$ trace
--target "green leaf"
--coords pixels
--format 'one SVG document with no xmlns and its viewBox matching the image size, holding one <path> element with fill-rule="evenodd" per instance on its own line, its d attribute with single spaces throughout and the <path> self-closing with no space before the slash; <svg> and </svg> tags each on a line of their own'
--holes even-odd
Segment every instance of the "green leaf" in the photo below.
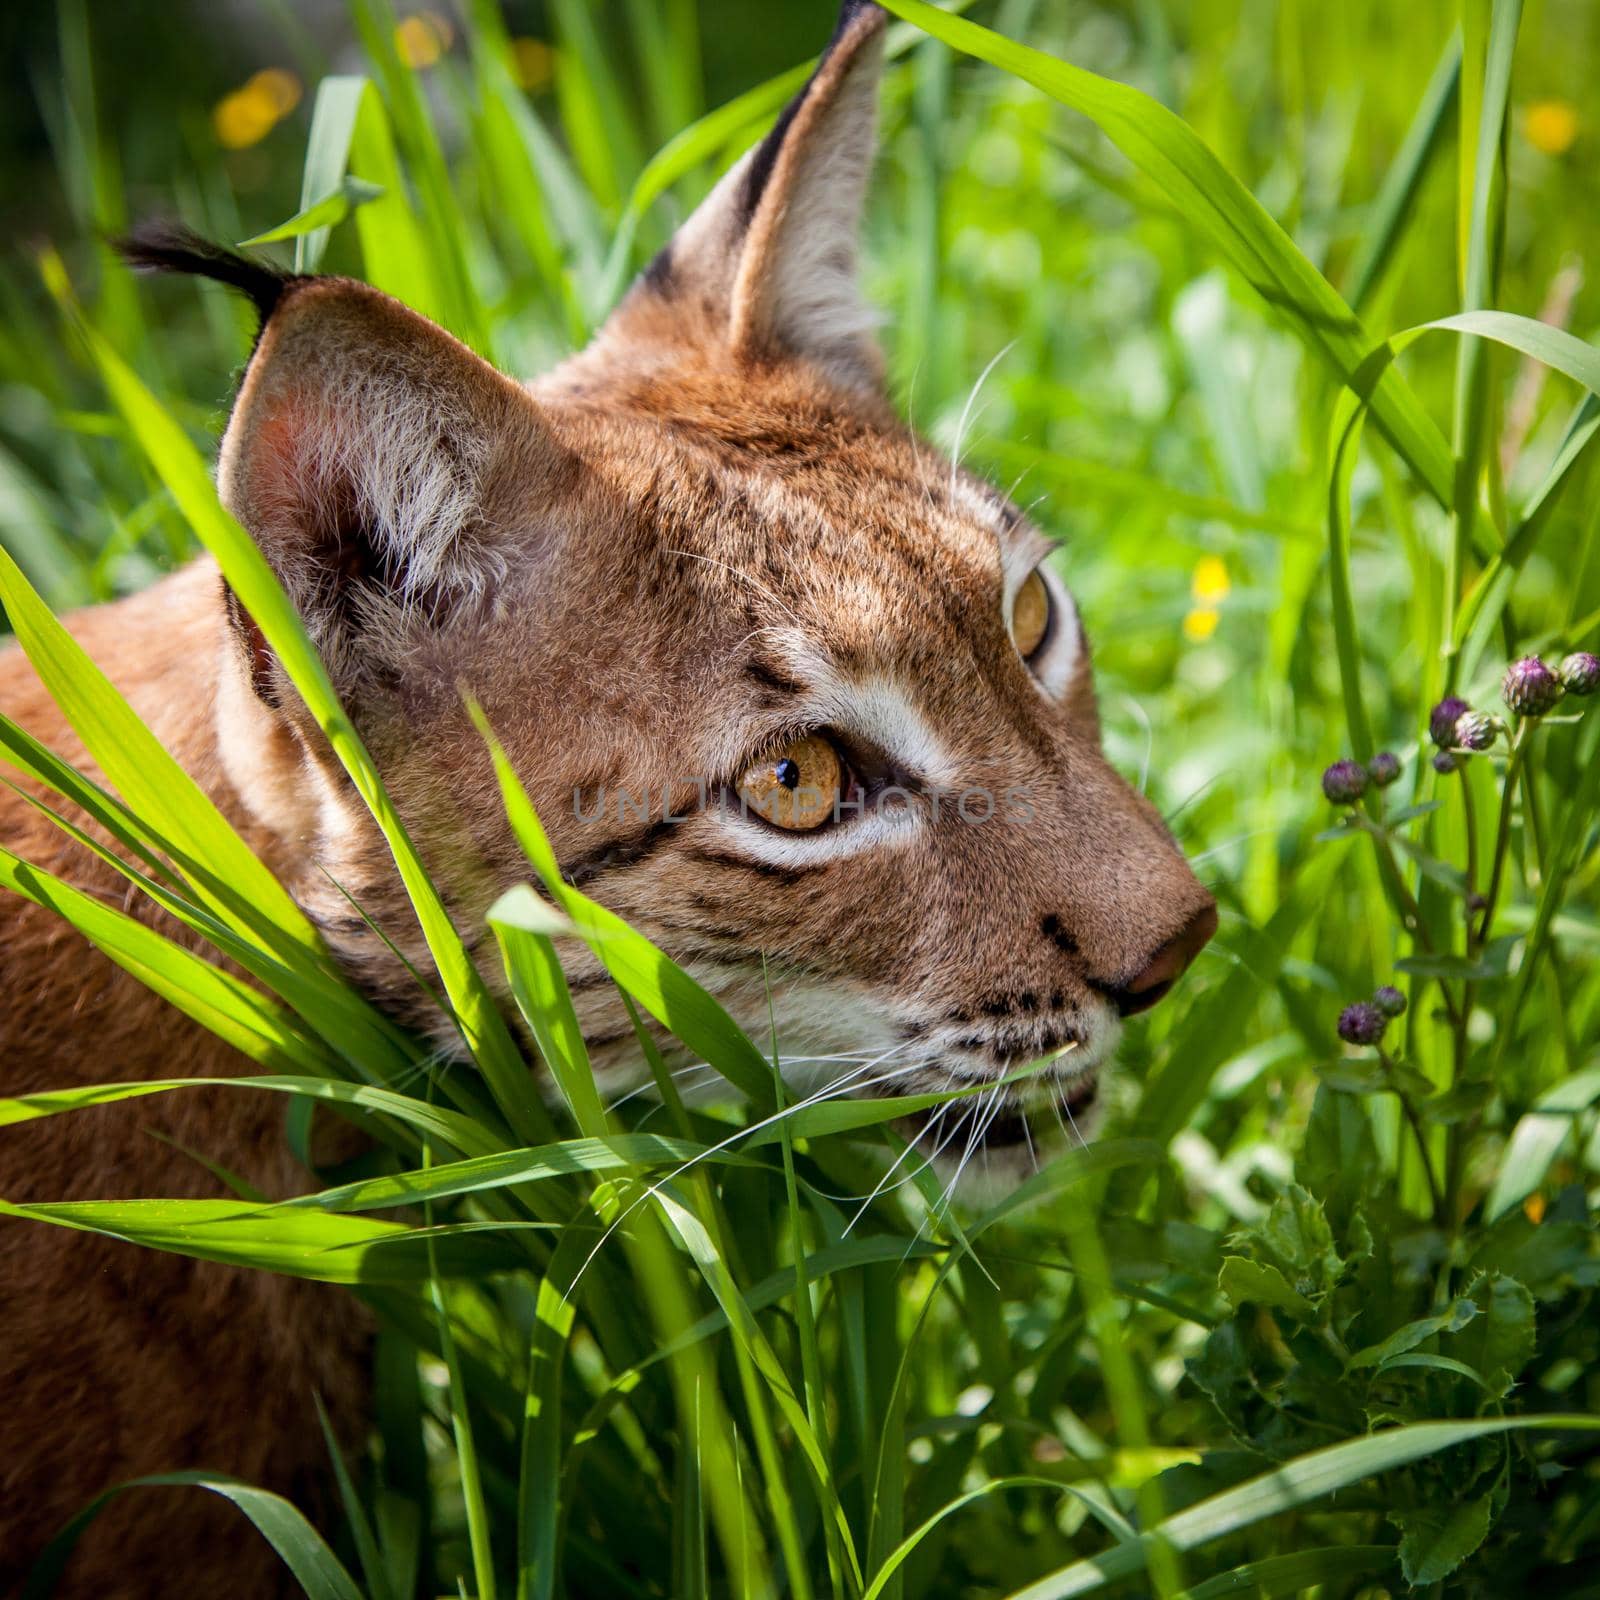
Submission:
<svg viewBox="0 0 1600 1600">
<path fill-rule="evenodd" d="M 1452 1572 L 1484 1542 L 1492 1520 L 1492 1497 L 1484 1496 L 1456 1505 L 1433 1506 L 1389 1514 L 1389 1520 L 1403 1530 L 1398 1554 L 1406 1581 L 1416 1587 L 1438 1582 Z"/>
<path fill-rule="evenodd" d="M 1477 1304 L 1469 1297 L 1457 1297 L 1443 1313 L 1410 1322 L 1390 1335 L 1380 1343 L 1363 1348 L 1352 1355 L 1347 1364 L 1350 1371 L 1368 1367 L 1381 1367 L 1397 1356 L 1409 1351 L 1441 1332 L 1457 1332 L 1480 1313 Z"/>
<path fill-rule="evenodd" d="M 1287 1274 L 1310 1282 L 1310 1293 L 1324 1292 L 1338 1282 L 1344 1272 L 1344 1263 L 1334 1244 L 1332 1233 L 1321 1203 L 1298 1184 L 1293 1184 L 1272 1203 L 1266 1216 L 1249 1231 L 1249 1237 L 1262 1249 L 1269 1253 Z"/>
<path fill-rule="evenodd" d="M 384 191 L 381 187 L 347 174 L 334 191 L 299 211 L 282 223 L 240 242 L 240 248 L 248 248 L 330 229 L 346 218 L 358 207 L 381 197 Z"/>
<path fill-rule="evenodd" d="M 1476 1275 L 1464 1290 L 1464 1297 L 1474 1300 L 1482 1314 L 1453 1336 L 1447 1351 L 1482 1375 L 1491 1394 L 1498 1397 L 1507 1393 L 1532 1358 L 1535 1346 L 1535 1310 L 1532 1295 L 1522 1283 L 1499 1272 Z"/>
<path fill-rule="evenodd" d="M 1226 1299 L 1237 1309 L 1247 1304 L 1255 1304 L 1286 1312 L 1297 1321 L 1308 1324 L 1316 1321 L 1316 1309 L 1304 1296 L 1292 1288 L 1276 1267 L 1237 1256 L 1224 1257 L 1218 1280 L 1219 1288 Z"/>
</svg>

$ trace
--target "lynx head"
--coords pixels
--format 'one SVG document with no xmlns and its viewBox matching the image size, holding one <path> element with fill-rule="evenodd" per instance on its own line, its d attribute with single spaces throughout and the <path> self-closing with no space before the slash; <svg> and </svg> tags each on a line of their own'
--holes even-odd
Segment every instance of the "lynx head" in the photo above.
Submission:
<svg viewBox="0 0 1600 1600">
<path fill-rule="evenodd" d="M 486 976 L 504 992 L 481 916 L 499 892 L 531 875 L 508 830 L 462 690 L 481 702 L 535 800 L 567 875 L 682 961 L 755 1035 L 765 1037 L 770 996 L 783 1054 L 815 1082 L 873 1062 L 855 1081 L 883 1095 L 996 1079 L 1043 1057 L 1037 1077 L 993 1097 L 992 1141 L 1022 1140 L 1022 1108 L 1047 1092 L 1085 1110 L 1120 1018 L 1159 999 L 1215 930 L 1215 911 L 1153 807 L 1103 759 L 1087 647 L 1070 593 L 1043 563 L 1048 543 L 1008 499 L 923 444 L 894 414 L 857 282 L 857 230 L 871 160 L 884 13 L 853 0 L 807 88 L 654 260 L 589 348 L 531 385 L 514 382 L 399 302 L 352 280 L 282 276 L 184 240 L 144 239 L 134 260 L 222 277 L 254 295 L 265 318 L 221 451 L 221 490 L 300 608 Z M 234 783 L 304 863 L 296 886 L 354 975 L 392 1009 L 406 1012 L 417 989 L 318 869 L 319 863 L 416 959 L 411 922 L 381 843 L 250 618 L 228 596 L 221 741 Z M 623 1084 L 636 1054 L 623 1005 L 592 958 L 575 954 L 569 972 L 598 1070 Z"/>
</svg>

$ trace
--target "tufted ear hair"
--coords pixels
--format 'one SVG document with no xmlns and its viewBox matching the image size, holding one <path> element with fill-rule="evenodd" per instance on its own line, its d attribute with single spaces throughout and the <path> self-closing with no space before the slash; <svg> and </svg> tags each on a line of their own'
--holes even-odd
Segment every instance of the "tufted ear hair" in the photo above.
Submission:
<svg viewBox="0 0 1600 1600">
<path fill-rule="evenodd" d="M 764 139 L 728 172 L 641 277 L 616 317 L 620 338 L 659 331 L 663 321 L 677 315 L 691 332 L 724 341 L 737 360 L 795 356 L 813 362 L 843 385 L 876 388 L 882 383 L 882 360 L 872 333 L 874 318 L 859 294 L 858 265 L 860 220 L 876 144 L 876 107 L 886 15 L 872 0 L 843 0 L 837 27 L 811 78 Z"/>
<path fill-rule="evenodd" d="M 134 265 L 198 273 L 247 292 L 262 317 L 262 327 L 223 440 L 218 477 L 222 501 L 252 535 L 290 594 L 335 675 L 348 681 L 396 667 L 424 631 L 437 631 L 490 602 L 518 551 L 527 549 L 532 522 L 556 491 L 571 462 L 545 429 L 540 408 L 527 392 L 434 324 L 368 285 L 345 279 L 283 275 L 186 235 L 167 233 L 124 240 L 123 252 Z M 275 674 L 258 635 L 230 598 L 230 609 L 251 652 L 251 678 L 262 697 L 274 700 Z"/>
</svg>

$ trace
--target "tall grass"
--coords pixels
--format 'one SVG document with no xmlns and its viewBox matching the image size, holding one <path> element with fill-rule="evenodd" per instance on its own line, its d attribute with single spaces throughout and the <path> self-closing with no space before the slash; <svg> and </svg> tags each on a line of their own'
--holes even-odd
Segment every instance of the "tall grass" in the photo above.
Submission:
<svg viewBox="0 0 1600 1600">
<path fill-rule="evenodd" d="M 1568 257 L 1600 246 L 1586 167 L 1595 22 L 1575 4 L 1320 8 L 955 6 L 886 0 L 896 15 L 872 256 L 898 392 L 920 426 L 952 444 L 975 376 L 1006 343 L 965 448 L 1052 528 L 1095 642 L 1110 748 L 1165 809 L 1224 907 L 1215 950 L 1130 1040 L 1112 1128 L 987 1209 L 952 1208 L 914 1160 L 876 1189 L 896 1113 L 863 1060 L 856 1099 L 803 1101 L 690 976 L 559 875 L 536 816 L 493 747 L 529 876 L 490 921 L 555 1105 L 533 1096 L 514 1032 L 489 1001 L 286 597 L 214 495 L 204 461 L 220 379 L 247 333 L 207 292 L 137 291 L 91 241 L 129 212 L 83 9 L 61 8 L 61 89 L 46 94 L 77 237 L 9 270 L 0 400 L 0 602 L 100 770 L 80 775 L 5 723 L 4 758 L 112 834 L 129 880 L 250 975 L 242 980 L 2 851 L 0 886 L 41 901 L 257 1066 L 230 1091 L 342 1107 L 388 1152 L 371 1173 L 280 1205 L 243 1198 L 2 1206 L 7 1215 L 350 1286 L 379 1317 L 374 1448 L 339 1476 L 345 1523 L 325 1538 L 280 1499 L 215 1479 L 315 1596 L 791 1595 L 1378 1594 L 1412 1584 L 1463 1594 L 1580 1593 L 1600 1539 L 1596 1230 L 1600 722 L 1581 700 L 1447 774 L 1428 768 L 1427 710 L 1449 688 L 1488 708 L 1508 658 L 1594 646 L 1600 578 L 1590 454 L 1600 383 L 1592 291 L 1551 298 L 1570 334 L 1533 319 Z M 203 137 L 170 196 L 206 232 L 281 240 L 299 265 L 361 272 L 515 370 L 533 370 L 586 336 L 672 224 L 793 93 L 805 63 L 705 110 L 695 9 L 679 0 L 549 8 L 554 77 L 526 95 L 528 53 L 490 0 L 473 0 L 435 64 L 408 65 L 386 0 L 350 0 L 364 69 L 322 79 L 308 114 L 269 135 L 282 158 L 303 138 L 303 178 L 274 214 Z M 471 1071 L 446 1069 L 342 983 L 301 915 L 56 622 L 50 608 L 136 586 L 199 544 L 213 552 L 295 681 L 392 845 Z M 596 1090 L 561 969 L 575 941 L 727 1086 L 723 1105 L 689 1107 L 641 1028 L 658 1098 L 607 1108 Z M 1378 1054 L 1342 1055 L 1333 1022 L 1343 1003 L 1394 981 L 1410 1003 Z M 1333 828 L 1318 771 L 1396 750 L 1407 776 Z M 135 1095 L 185 1093 L 183 1081 L 78 1090 L 65 1060 L 60 1092 L 0 1103 L 7 1124 Z"/>
</svg>

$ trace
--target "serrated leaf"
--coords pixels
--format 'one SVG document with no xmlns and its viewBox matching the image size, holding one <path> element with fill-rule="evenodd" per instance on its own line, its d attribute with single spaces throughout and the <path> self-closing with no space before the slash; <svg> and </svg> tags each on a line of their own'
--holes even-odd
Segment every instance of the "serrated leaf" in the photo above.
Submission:
<svg viewBox="0 0 1600 1600">
<path fill-rule="evenodd" d="M 1224 1257 L 1218 1277 L 1219 1290 L 1236 1309 L 1246 1304 L 1254 1304 L 1284 1311 L 1301 1323 L 1310 1323 L 1316 1320 L 1316 1309 L 1305 1297 L 1292 1287 L 1276 1267 L 1237 1256 Z"/>
<path fill-rule="evenodd" d="M 1481 1315 L 1452 1337 L 1447 1353 L 1465 1362 L 1483 1376 L 1490 1393 L 1498 1397 L 1507 1393 L 1534 1353 L 1536 1336 L 1534 1300 L 1528 1289 L 1516 1279 L 1496 1272 L 1477 1275 L 1468 1285 L 1464 1294 L 1478 1305 Z"/>
<path fill-rule="evenodd" d="M 1438 1582 L 1454 1570 L 1480 1546 L 1489 1531 L 1493 1507 L 1487 1495 L 1450 1508 L 1430 1507 L 1411 1512 L 1391 1512 L 1389 1520 L 1402 1529 L 1399 1557 L 1405 1579 L 1415 1587 Z"/>
<path fill-rule="evenodd" d="M 1297 1183 L 1292 1185 L 1272 1203 L 1266 1217 L 1246 1234 L 1278 1263 L 1287 1277 L 1310 1283 L 1310 1294 L 1328 1290 L 1343 1276 L 1345 1265 L 1334 1244 L 1332 1232 L 1320 1202 Z"/>
</svg>

